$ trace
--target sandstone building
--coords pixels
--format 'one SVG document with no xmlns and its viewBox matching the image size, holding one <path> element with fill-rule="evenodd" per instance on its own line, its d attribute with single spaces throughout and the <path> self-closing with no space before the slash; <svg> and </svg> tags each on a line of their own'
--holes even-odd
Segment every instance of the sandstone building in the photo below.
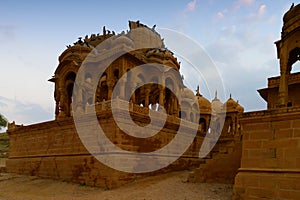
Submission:
<svg viewBox="0 0 300 200">
<path fill-rule="evenodd" d="M 211 101 L 202 96 L 199 87 L 195 93 L 186 87 L 179 75 L 173 75 L 172 70 L 178 73 L 181 66 L 171 51 L 166 48 L 159 34 L 153 29 L 147 27 L 139 22 L 129 22 L 130 31 L 116 34 L 103 28 L 103 34 L 93 34 L 77 41 L 63 52 L 59 58 L 59 65 L 50 81 L 54 83 L 54 96 L 56 104 L 55 120 L 27 126 L 9 125 L 10 149 L 7 170 L 11 172 L 54 178 L 95 186 L 109 188 L 116 187 L 140 177 L 176 170 L 195 168 L 188 179 L 192 182 L 234 182 L 233 199 L 300 199 L 300 98 L 299 93 L 300 73 L 290 73 L 294 63 L 300 60 L 300 5 L 292 7 L 284 16 L 281 39 L 275 43 L 277 48 L 277 56 L 280 62 L 280 76 L 268 78 L 268 87 L 257 91 L 267 103 L 267 110 L 245 113 L 243 107 L 230 97 L 224 104 L 216 97 Z M 139 153 L 152 152 L 169 144 L 176 136 L 176 132 L 183 121 L 184 133 L 188 134 L 196 124 L 196 136 L 183 155 L 170 165 L 154 172 L 142 173 L 127 173 L 113 169 L 98 161 L 85 146 L 78 134 L 74 122 L 74 113 L 79 113 L 84 116 L 83 125 L 91 132 L 96 132 L 91 128 L 91 120 L 95 115 L 107 137 L 117 146 L 125 151 Z M 132 119 L 138 125 L 145 126 L 150 123 L 150 115 L 157 116 L 165 108 L 166 122 L 161 130 L 154 136 L 147 138 L 136 138 L 127 134 L 117 126 L 113 113 L 114 108 L 124 123 L 129 123 L 130 118 L 124 118 L 126 111 L 121 107 L 111 108 L 114 101 L 127 105 Z M 126 53 L 114 60 L 99 78 L 97 71 L 101 68 L 103 57 L 86 59 L 91 53 L 109 56 L 109 46 Z M 212 142 L 215 135 L 221 135 L 217 143 L 205 158 L 199 158 L 199 151 L 206 135 Z M 157 67 L 150 72 L 143 68 L 138 70 L 136 74 L 130 76 L 130 71 L 138 66 L 152 63 L 161 64 L 168 67 Z M 77 83 L 76 81 L 80 72 L 80 66 L 84 63 L 88 69 Z M 153 47 L 134 50 L 136 46 L 142 46 L 148 42 L 156 45 Z M 224 116 L 224 126 L 218 128 L 220 116 Z M 135 34 L 139 28 L 146 28 L 145 34 Z M 105 47 L 97 51 L 96 47 L 101 44 Z M 126 153 L 122 153 L 119 157 L 126 158 Z M 151 84 L 142 84 L 149 80 Z M 138 169 L 145 166 L 134 166 Z M 154 121 L 159 119 L 154 117 Z"/>
<path fill-rule="evenodd" d="M 239 117 L 245 109 L 230 97 L 224 104 L 216 96 L 211 102 L 201 95 L 199 87 L 195 93 L 184 85 L 179 73 L 180 65 L 176 58 L 170 50 L 166 48 L 162 39 L 156 31 L 140 23 L 129 21 L 130 31 L 116 34 L 103 28 L 103 33 L 84 37 L 68 47 L 59 57 L 59 64 L 55 71 L 54 75 L 49 81 L 54 83 L 54 98 L 56 103 L 55 114 L 55 120 L 21 127 L 10 124 L 8 131 L 10 138 L 10 151 L 7 166 L 9 172 L 61 179 L 94 186 L 112 188 L 133 180 L 138 177 L 175 170 L 188 169 L 202 164 L 207 171 L 213 162 L 220 163 L 220 167 L 211 172 L 207 173 L 205 180 L 215 180 L 232 182 L 235 174 L 240 165 L 240 132 Z M 121 166 L 130 161 L 126 152 L 149 153 L 168 145 L 177 135 L 178 127 L 183 127 L 183 133 L 188 135 L 194 130 L 190 127 L 196 127 L 196 135 L 179 159 L 175 159 L 172 164 L 154 172 L 144 173 L 127 173 L 113 169 L 98 161 L 86 148 L 78 134 L 73 119 L 78 112 L 84 118 L 81 125 L 92 135 L 97 133 L 92 127 L 92 120 L 95 115 L 99 123 L 106 135 L 113 144 L 122 150 L 120 158 L 125 159 Z M 154 136 L 147 138 L 137 138 L 127 134 L 116 124 L 113 114 L 119 116 L 121 121 L 128 125 L 131 119 L 137 124 L 143 127 L 150 123 L 148 115 L 154 115 L 153 121 L 160 120 L 159 114 L 163 108 L 165 112 L 166 121 L 162 129 Z M 221 135 L 217 144 L 205 158 L 199 158 L 199 151 L 206 134 L 213 140 L 216 135 Z M 100 76 L 99 73 L 107 59 L 119 52 L 124 52 L 111 62 Z M 131 70 L 141 65 L 150 65 L 151 63 L 160 64 L 148 71 L 146 67 L 137 70 L 136 74 L 130 74 Z M 127 111 L 122 108 L 110 106 L 116 101 L 129 109 L 130 117 L 124 117 Z M 136 170 L 146 167 L 147 163 L 134 165 Z M 86 67 L 83 76 L 79 76 L 81 64 Z M 223 163 L 224 159 L 230 160 L 232 165 L 228 167 Z M 142 35 L 135 31 L 141 28 L 145 31 Z M 224 116 L 224 127 L 220 121 L 220 116 Z M 155 47 L 147 48 L 143 47 L 148 43 Z M 171 149 L 167 156 L 175 154 Z M 223 168 L 227 168 L 227 173 L 222 172 Z M 113 156 L 115 152 L 105 152 Z M 142 84 L 146 81 L 150 81 L 150 84 Z M 102 45 L 102 49 L 96 48 Z M 156 165 L 161 164 L 158 160 Z M 109 52 L 111 46 L 113 51 Z"/>
<path fill-rule="evenodd" d="M 268 110 L 246 113 L 244 113 L 240 120 L 242 128 L 243 142 L 241 166 L 235 179 L 234 192 L 234 199 L 300 199 L 300 99 L 300 85 L 299 73 L 290 73 L 294 63 L 300 60 L 300 4 L 287 11 L 283 18 L 283 25 L 281 35 L 281 39 L 275 43 L 277 48 L 277 56 L 280 62 L 280 76 L 274 77 L 268 79 L 268 88 L 257 90 L 267 103 Z"/>
</svg>

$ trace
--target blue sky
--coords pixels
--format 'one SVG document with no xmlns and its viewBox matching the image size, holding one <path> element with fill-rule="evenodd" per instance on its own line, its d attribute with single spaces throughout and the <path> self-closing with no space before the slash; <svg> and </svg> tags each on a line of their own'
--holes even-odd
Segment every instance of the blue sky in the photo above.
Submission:
<svg viewBox="0 0 300 200">
<path fill-rule="evenodd" d="M 293 2 L 288 0 L 267 1 L 251 0 L 230 0 L 226 1 L 216 0 L 160 1 L 156 0 L 148 1 L 119 1 L 113 0 L 105 1 L 11 1 L 0 1 L 0 57 L 1 61 L 0 102 L 0 113 L 7 117 L 9 121 L 15 121 L 19 124 L 29 124 L 54 119 L 54 104 L 53 95 L 54 85 L 47 81 L 53 74 L 58 64 L 58 56 L 65 50 L 66 46 L 76 41 L 78 37 L 93 33 L 101 33 L 103 25 L 117 33 L 128 29 L 128 20 L 139 20 L 150 27 L 155 24 L 160 28 L 168 28 L 183 33 L 201 45 L 213 60 L 222 76 L 227 97 L 232 93 L 233 98 L 239 100 L 240 104 L 244 106 L 246 111 L 265 109 L 267 105 L 259 96 L 256 90 L 267 86 L 267 77 L 279 75 L 279 68 L 274 41 L 279 40 L 282 24 L 282 16 L 290 7 Z M 208 99 L 212 99 L 211 94 L 205 94 Z"/>
</svg>

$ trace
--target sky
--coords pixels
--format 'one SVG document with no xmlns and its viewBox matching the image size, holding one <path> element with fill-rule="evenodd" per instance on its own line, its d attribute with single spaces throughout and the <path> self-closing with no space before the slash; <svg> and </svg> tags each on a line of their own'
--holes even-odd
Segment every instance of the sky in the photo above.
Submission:
<svg viewBox="0 0 300 200">
<path fill-rule="evenodd" d="M 61 1 L 56 0 L 46 1 L 18 1 L 14 0 L 8 1 L 0 0 L 0 70 L 0 111 L 10 122 L 14 121 L 18 124 L 31 124 L 54 119 L 54 84 L 47 81 L 53 75 L 58 63 L 58 57 L 65 50 L 67 45 L 77 41 L 78 37 L 102 32 L 103 26 L 118 33 L 124 30 L 128 30 L 128 20 L 138 21 L 151 27 L 155 24 L 160 28 L 165 28 L 179 32 L 192 39 L 201 46 L 214 62 L 222 78 L 226 96 L 222 101 L 226 101 L 230 94 L 248 111 L 252 111 L 266 109 L 266 104 L 256 90 L 267 86 L 267 77 L 279 76 L 279 61 L 277 57 L 274 42 L 280 39 L 283 14 L 288 11 L 292 3 L 300 3 L 288 0 L 229 0 L 225 1 L 219 0 L 199 0 L 163 1 L 159 0 L 143 1 L 118 1 L 114 0 L 106 1 L 73 1 L 69 0 Z M 213 94 L 204 94 L 209 100 L 213 98 Z M 296 64 L 293 69 L 300 71 L 300 65 Z M 193 83 L 191 89 L 195 90 L 198 83 Z M 190 76 L 184 74 L 186 80 Z"/>
</svg>

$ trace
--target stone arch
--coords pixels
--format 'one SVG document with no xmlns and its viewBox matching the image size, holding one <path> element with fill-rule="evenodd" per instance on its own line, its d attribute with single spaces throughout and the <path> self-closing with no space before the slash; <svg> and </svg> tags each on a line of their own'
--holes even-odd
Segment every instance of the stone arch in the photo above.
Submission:
<svg viewBox="0 0 300 200">
<path fill-rule="evenodd" d="M 207 128 L 206 123 L 207 125 L 206 119 L 205 118 L 201 118 L 199 119 L 200 131 L 202 132 L 206 132 Z"/>
<path fill-rule="evenodd" d="M 96 102 L 102 102 L 104 100 L 108 100 L 108 91 L 107 78 L 107 74 L 108 73 L 104 72 L 99 80 L 96 92 Z"/>
<path fill-rule="evenodd" d="M 292 70 L 293 65 L 298 61 L 300 61 L 300 48 L 298 47 L 295 48 L 289 52 L 288 61 L 288 67 L 287 71 L 289 75 L 290 74 Z"/>
<path fill-rule="evenodd" d="M 74 84 L 76 77 L 76 73 L 72 71 L 69 71 L 66 75 L 64 80 L 64 84 L 66 89 L 66 91 L 64 92 L 66 96 L 66 101 L 61 103 L 65 104 L 62 106 L 64 107 L 63 109 L 65 113 L 66 116 L 72 116 L 72 105 L 71 107 L 72 101 L 72 97 Z"/>
<path fill-rule="evenodd" d="M 149 103 L 154 105 L 155 104 L 159 102 L 159 80 L 157 76 L 153 76 L 150 81 L 154 83 L 150 85 L 150 96 Z"/>
<path fill-rule="evenodd" d="M 173 114 L 174 110 L 174 105 L 175 101 L 174 103 L 176 97 L 175 96 L 171 90 L 168 88 L 173 88 L 171 89 L 175 90 L 175 88 L 173 80 L 169 77 L 168 76 L 165 80 L 165 96 L 164 94 L 165 98 L 165 102 L 164 106 L 168 114 Z"/>
<path fill-rule="evenodd" d="M 190 121 L 193 122 L 194 122 L 194 113 L 192 112 L 190 112 Z"/>
<path fill-rule="evenodd" d="M 231 116 L 226 116 L 225 121 L 224 127 L 223 129 L 225 133 L 226 131 L 226 134 L 229 134 L 233 132 L 234 131 L 234 127 L 233 120 Z"/>
<path fill-rule="evenodd" d="M 185 111 L 184 111 L 179 111 L 179 118 L 183 119 L 187 119 L 186 116 L 187 118 L 186 113 Z"/>
</svg>

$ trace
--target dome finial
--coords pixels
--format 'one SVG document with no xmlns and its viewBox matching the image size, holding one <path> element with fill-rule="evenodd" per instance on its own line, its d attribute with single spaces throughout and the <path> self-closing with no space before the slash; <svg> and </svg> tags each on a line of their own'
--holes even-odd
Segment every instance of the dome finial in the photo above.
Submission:
<svg viewBox="0 0 300 200">
<path fill-rule="evenodd" d="M 196 92 L 196 96 L 201 96 L 200 92 L 200 88 L 199 85 L 197 85 L 197 89 L 195 90 Z"/>
<path fill-rule="evenodd" d="M 215 92 L 215 99 L 217 99 L 217 89 Z"/>
<path fill-rule="evenodd" d="M 232 98 L 232 94 L 230 92 L 230 100 Z"/>
</svg>

